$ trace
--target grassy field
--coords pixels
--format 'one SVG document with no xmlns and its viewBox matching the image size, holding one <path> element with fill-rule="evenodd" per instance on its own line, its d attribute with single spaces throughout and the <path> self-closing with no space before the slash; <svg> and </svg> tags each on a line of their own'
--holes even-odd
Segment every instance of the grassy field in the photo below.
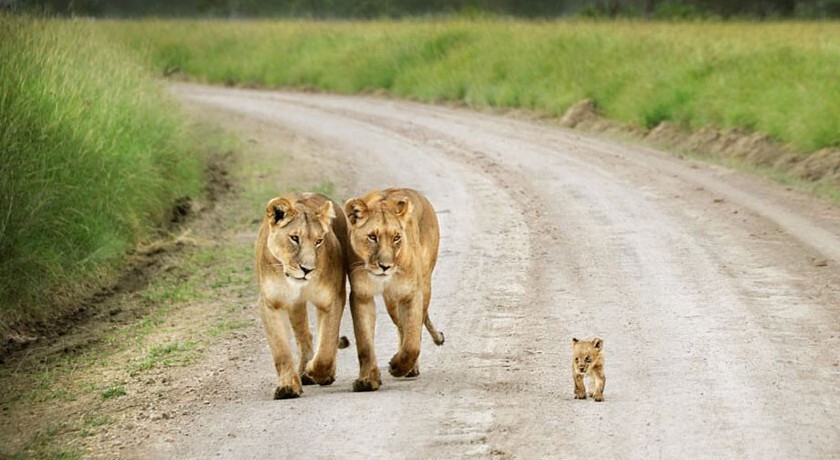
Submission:
<svg viewBox="0 0 840 460">
<path fill-rule="evenodd" d="M 308 87 L 344 93 L 384 90 L 393 95 L 429 101 L 461 101 L 472 106 L 519 107 L 558 115 L 583 98 L 592 98 L 602 114 L 611 119 L 649 128 L 668 120 L 692 130 L 702 127 L 739 128 L 763 133 L 804 153 L 840 145 L 840 90 L 840 23 L 710 23 L 581 22 L 453 21 L 355 23 L 171 21 L 110 22 L 102 23 L 111 35 L 143 53 L 147 63 L 162 73 L 181 72 L 205 82 L 280 87 Z"/>
<path fill-rule="evenodd" d="M 52 21 L 0 16 L 0 229 L 0 333 L 4 338 L 21 326 L 53 321 L 75 300 L 117 277 L 127 251 L 167 221 L 176 198 L 200 194 L 203 181 L 203 164 L 195 150 L 195 140 L 186 132 L 174 106 L 169 103 L 160 83 L 120 45 L 112 45 L 99 28 L 89 21 Z"/>
</svg>

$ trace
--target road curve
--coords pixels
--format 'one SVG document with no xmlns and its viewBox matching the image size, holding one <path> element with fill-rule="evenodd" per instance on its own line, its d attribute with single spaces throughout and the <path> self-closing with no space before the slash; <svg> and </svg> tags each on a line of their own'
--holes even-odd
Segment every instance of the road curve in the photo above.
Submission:
<svg viewBox="0 0 840 460">
<path fill-rule="evenodd" d="M 463 110 L 376 98 L 228 89 L 178 84 L 171 90 L 183 99 L 301 134 L 330 152 L 330 161 L 345 161 L 356 192 L 390 186 L 408 186 L 426 193 L 438 211 L 442 227 L 441 258 L 433 280 L 432 316 L 448 340 L 438 349 L 424 336 L 421 375 L 417 380 L 398 380 L 386 375 L 381 391 L 362 394 L 349 392 L 358 369 L 354 353 L 341 353 L 336 384 L 322 388 L 307 387 L 302 399 L 272 402 L 273 367 L 263 339 L 253 351 L 256 360 L 236 371 L 231 384 L 245 388 L 241 398 L 206 409 L 173 440 L 149 443 L 148 453 L 163 456 L 431 458 L 462 457 L 803 457 L 840 457 L 840 208 L 765 180 L 641 148 L 598 139 L 549 125 Z M 603 403 L 573 399 L 569 339 L 595 335 L 605 340 L 607 386 Z M 380 304 L 376 344 L 382 369 L 396 348 L 396 332 Z M 352 337 L 348 313 L 341 330 Z"/>
</svg>

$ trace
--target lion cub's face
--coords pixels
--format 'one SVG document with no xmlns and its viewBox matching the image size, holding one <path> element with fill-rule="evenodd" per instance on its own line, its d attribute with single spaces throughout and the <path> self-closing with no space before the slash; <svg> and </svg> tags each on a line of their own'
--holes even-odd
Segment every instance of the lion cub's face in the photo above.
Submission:
<svg viewBox="0 0 840 460">
<path fill-rule="evenodd" d="M 269 202 L 266 208 L 266 215 L 269 221 L 269 231 L 267 246 L 271 255 L 281 263 L 285 276 L 292 282 L 307 282 L 318 275 L 319 261 L 325 238 L 330 237 L 331 223 L 335 216 L 332 204 L 328 199 L 320 208 L 301 201 L 293 203 L 284 198 L 275 198 Z"/>
<path fill-rule="evenodd" d="M 385 200 L 368 203 L 361 199 L 351 199 L 345 205 L 345 209 L 350 225 L 350 240 L 351 246 L 356 255 L 365 262 L 365 267 L 372 277 L 386 279 L 395 273 L 399 272 L 407 255 L 407 251 L 403 251 L 405 240 L 404 224 L 410 212 L 408 203 L 404 201 L 393 202 Z"/>
<path fill-rule="evenodd" d="M 572 339 L 573 347 L 573 368 L 576 374 L 585 374 L 589 373 L 593 366 L 603 363 L 602 357 L 603 345 L 603 340 L 597 337 L 592 340 L 579 340 L 575 338 Z"/>
</svg>

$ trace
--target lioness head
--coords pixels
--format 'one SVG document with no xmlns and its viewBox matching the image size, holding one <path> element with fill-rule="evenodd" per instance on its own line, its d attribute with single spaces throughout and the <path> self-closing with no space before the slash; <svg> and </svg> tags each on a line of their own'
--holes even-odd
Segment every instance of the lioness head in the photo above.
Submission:
<svg viewBox="0 0 840 460">
<path fill-rule="evenodd" d="M 266 216 L 269 226 L 267 248 L 271 255 L 281 263 L 285 276 L 294 282 L 305 282 L 317 276 L 324 240 L 331 236 L 331 221 L 336 217 L 331 200 L 326 200 L 320 208 L 304 201 L 291 202 L 288 198 L 279 197 L 271 200 L 266 207 Z"/>
<path fill-rule="evenodd" d="M 588 340 L 580 340 L 576 338 L 572 338 L 573 354 L 573 366 L 576 373 L 583 374 L 587 374 L 594 363 L 598 362 L 600 355 L 603 350 L 603 339 L 596 337 L 590 341 Z"/>
<path fill-rule="evenodd" d="M 399 271 L 412 260 L 406 245 L 408 221 L 412 211 L 410 202 L 406 200 L 379 199 L 378 194 L 372 194 L 364 199 L 351 199 L 345 203 L 345 212 L 349 220 L 351 246 L 356 255 L 361 259 L 372 276 L 386 278 Z"/>
</svg>

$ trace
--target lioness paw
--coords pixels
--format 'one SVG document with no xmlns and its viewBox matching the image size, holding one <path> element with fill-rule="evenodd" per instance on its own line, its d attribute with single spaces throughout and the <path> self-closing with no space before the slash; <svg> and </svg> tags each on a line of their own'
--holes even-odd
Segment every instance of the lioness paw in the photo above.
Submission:
<svg viewBox="0 0 840 460">
<path fill-rule="evenodd" d="M 323 361 L 314 360 L 306 366 L 304 374 L 306 376 L 315 383 L 322 385 L 329 385 L 333 383 L 335 379 L 335 367 L 334 363 L 324 364 Z"/>
<path fill-rule="evenodd" d="M 395 377 L 406 377 L 416 366 L 419 353 L 405 353 L 401 351 L 393 356 L 389 363 L 389 373 Z"/>
<path fill-rule="evenodd" d="M 419 366 L 415 366 L 415 368 L 408 372 L 405 376 L 407 378 L 411 378 L 418 377 L 420 374 Z"/>
<path fill-rule="evenodd" d="M 604 400 L 603 395 L 597 395 L 599 396 L 594 396 L 593 399 L 597 402 L 602 402 Z"/>
<path fill-rule="evenodd" d="M 288 399 L 292 399 L 300 397 L 301 391 L 293 388 L 289 386 L 283 386 L 281 387 L 277 387 L 274 394 L 274 399 L 277 400 Z"/>
<path fill-rule="evenodd" d="M 381 385 L 381 381 L 377 379 L 357 379 L 353 385 L 353 392 L 369 392 L 378 390 Z"/>
<path fill-rule="evenodd" d="M 587 397 L 585 393 L 579 394 L 576 393 L 575 395 L 575 399 L 587 399 Z"/>
<path fill-rule="evenodd" d="M 335 376 L 330 374 L 324 376 L 314 375 L 310 375 L 307 373 L 301 374 L 301 380 L 303 385 L 310 385 L 317 384 L 323 386 L 331 385 L 335 380 Z"/>
</svg>

